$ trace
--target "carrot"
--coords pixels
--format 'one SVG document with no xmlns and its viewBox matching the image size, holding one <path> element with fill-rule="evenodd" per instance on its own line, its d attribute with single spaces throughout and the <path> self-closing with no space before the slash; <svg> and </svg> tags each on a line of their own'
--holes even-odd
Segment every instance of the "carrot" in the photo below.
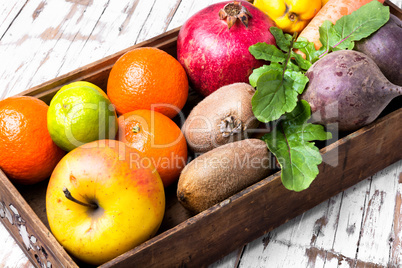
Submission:
<svg viewBox="0 0 402 268">
<path fill-rule="evenodd" d="M 319 39 L 319 28 L 325 20 L 328 20 L 335 24 L 337 20 L 341 18 L 342 16 L 351 14 L 354 11 L 358 9 L 362 6 L 372 1 L 373 0 L 329 0 L 320 10 L 316 15 L 303 30 L 298 37 L 305 37 L 309 41 L 314 43 L 316 49 L 318 50 L 322 45 Z M 384 0 L 377 0 L 383 4 Z"/>
</svg>

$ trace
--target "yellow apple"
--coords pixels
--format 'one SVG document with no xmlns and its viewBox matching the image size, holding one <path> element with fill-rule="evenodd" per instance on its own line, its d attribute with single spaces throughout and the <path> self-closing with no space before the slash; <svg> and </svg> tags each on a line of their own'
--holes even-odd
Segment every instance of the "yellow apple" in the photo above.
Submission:
<svg viewBox="0 0 402 268">
<path fill-rule="evenodd" d="M 51 231 L 63 247 L 71 254 L 81 260 L 90 264 L 99 265 L 131 249 L 154 236 L 160 226 L 165 210 L 165 196 L 163 184 L 156 170 L 149 159 L 142 157 L 140 152 L 135 149 L 127 147 L 124 143 L 112 140 L 103 140 L 89 143 L 72 150 L 60 161 L 54 170 L 49 181 L 46 196 L 46 203 L 47 215 Z"/>
</svg>

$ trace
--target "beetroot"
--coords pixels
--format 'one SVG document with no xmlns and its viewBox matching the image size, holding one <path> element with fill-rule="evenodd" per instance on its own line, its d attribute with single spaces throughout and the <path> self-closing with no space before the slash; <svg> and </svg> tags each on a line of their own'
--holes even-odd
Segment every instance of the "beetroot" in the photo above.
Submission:
<svg viewBox="0 0 402 268">
<path fill-rule="evenodd" d="M 195 14 L 184 23 L 179 33 L 177 43 L 177 58 L 186 70 L 192 88 L 206 96 L 223 86 L 237 82 L 248 82 L 248 78 L 254 68 L 260 67 L 264 62 L 255 59 L 248 50 L 249 46 L 253 45 L 259 42 L 265 42 L 269 44 L 275 44 L 275 39 L 268 29 L 275 24 L 268 16 L 248 2 L 240 1 L 228 1 L 211 5 Z"/>
<path fill-rule="evenodd" d="M 390 14 L 389 21 L 377 31 L 369 37 L 358 42 L 356 42 L 356 50 L 362 52 L 370 57 L 377 65 L 388 80 L 394 84 L 402 86 L 402 51 L 401 47 L 402 39 L 402 22 L 399 18 L 392 14 Z"/>
<path fill-rule="evenodd" d="M 309 79 L 309 84 L 302 96 L 304 100 L 308 101 L 311 107 L 313 121 L 327 126 L 329 130 L 349 131 L 353 131 L 374 121 L 394 97 L 402 95 L 402 87 L 393 84 L 387 80 L 373 60 L 366 55 L 360 52 L 352 50 L 341 50 L 330 53 L 314 63 L 305 74 Z"/>
</svg>

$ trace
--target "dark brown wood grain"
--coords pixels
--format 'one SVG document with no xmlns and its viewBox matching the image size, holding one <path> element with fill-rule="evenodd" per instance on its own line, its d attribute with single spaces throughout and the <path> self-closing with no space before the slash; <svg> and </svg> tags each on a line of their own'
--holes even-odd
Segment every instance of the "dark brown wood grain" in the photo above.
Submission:
<svg viewBox="0 0 402 268">
<path fill-rule="evenodd" d="M 178 203 L 174 185 L 167 189 L 167 202 L 165 218 L 157 236 L 100 267 L 202 267 L 220 258 L 313 207 L 395 162 L 402 159 L 402 152 L 399 148 L 401 143 L 402 131 L 402 109 L 399 104 L 396 110 L 383 116 L 371 124 L 345 137 L 322 149 L 323 163 L 319 166 L 320 174 L 307 190 L 300 192 L 287 191 L 281 183 L 279 172 L 251 186 L 221 203 L 197 215 L 193 216 Z M 13 205 L 18 211 L 28 233 L 37 239 L 36 244 L 42 246 L 53 267 L 72 267 L 83 266 L 72 259 L 51 234 L 47 221 L 45 207 L 45 197 L 47 182 L 28 187 L 13 185 L 4 174 L 0 171 L 0 201 L 6 207 Z M 127 49 L 19 94 L 38 97 L 49 103 L 53 95 L 64 85 L 75 81 L 84 80 L 92 82 L 105 90 L 108 75 L 115 61 L 126 52 L 137 47 L 152 46 L 160 48 L 175 56 L 177 35 L 180 29 L 175 29 L 162 35 Z M 1 220 L 32 262 L 39 266 L 37 259 L 38 252 L 25 246 L 16 223 L 11 224 L 6 217 L 0 217 Z M 402 14 L 394 8 L 393 13 Z"/>
</svg>

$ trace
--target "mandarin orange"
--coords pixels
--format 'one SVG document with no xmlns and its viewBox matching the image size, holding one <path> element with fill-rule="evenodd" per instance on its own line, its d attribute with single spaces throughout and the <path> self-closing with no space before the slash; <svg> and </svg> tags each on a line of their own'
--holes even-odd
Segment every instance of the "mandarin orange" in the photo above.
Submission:
<svg viewBox="0 0 402 268">
<path fill-rule="evenodd" d="M 21 184 L 32 184 L 47 179 L 60 159 L 64 156 L 65 152 L 58 147 L 52 140 L 47 128 L 47 117 L 48 105 L 43 101 L 33 97 L 26 96 L 8 97 L 0 102 L 0 168 L 8 175 L 11 180 Z"/>
<path fill-rule="evenodd" d="M 143 153 L 147 157 L 151 159 L 152 163 L 156 168 L 162 180 L 165 187 L 169 186 L 177 180 L 181 171 L 187 163 L 187 143 L 179 127 L 168 117 L 156 111 L 144 110 L 138 110 L 121 115 L 118 120 L 119 126 L 118 135 L 118 139 L 124 142 L 130 147 L 135 148 Z M 132 162 L 139 161 L 140 158 L 133 156 Z"/>
<path fill-rule="evenodd" d="M 107 89 L 107 94 L 112 102 L 115 106 L 118 113 L 122 114 L 139 109 L 143 109 L 154 110 L 172 118 L 182 109 L 187 99 L 189 86 L 187 76 L 185 71 L 181 64 L 172 56 L 165 52 L 157 48 L 149 47 L 143 47 L 129 51 L 119 58 L 113 66 L 108 78 Z"/>
</svg>

